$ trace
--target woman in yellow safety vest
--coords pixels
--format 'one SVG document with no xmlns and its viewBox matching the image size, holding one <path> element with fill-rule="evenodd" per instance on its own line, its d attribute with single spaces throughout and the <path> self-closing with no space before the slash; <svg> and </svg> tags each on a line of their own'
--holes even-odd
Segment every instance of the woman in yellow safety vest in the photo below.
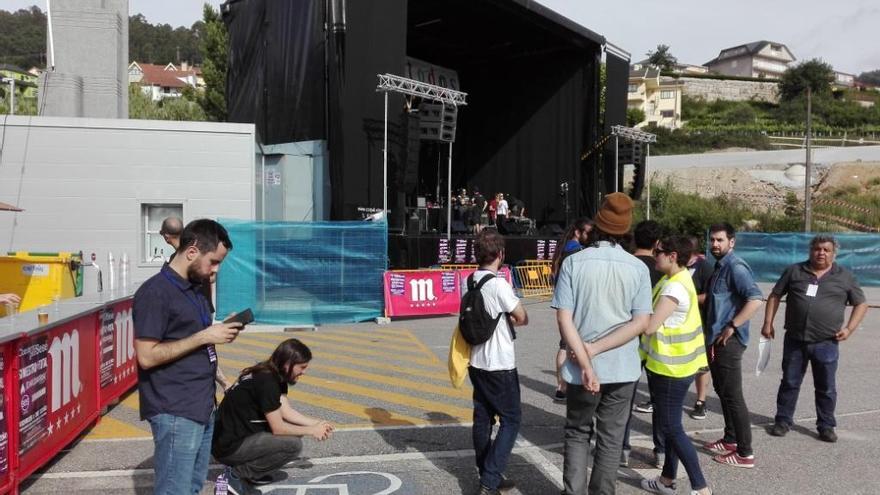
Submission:
<svg viewBox="0 0 880 495">
<path fill-rule="evenodd" d="M 689 478 L 693 494 L 704 495 L 711 493 L 702 473 L 695 448 L 683 429 L 682 412 L 685 396 L 699 368 L 707 366 L 704 338 L 695 287 L 686 266 L 693 249 L 692 244 L 687 236 L 672 236 L 661 240 L 654 252 L 657 270 L 664 274 L 653 290 L 653 314 L 643 335 L 640 351 L 644 360 L 649 386 L 654 399 L 653 426 L 662 430 L 666 439 L 665 460 L 661 475 L 652 479 L 642 479 L 641 487 L 649 492 L 672 495 L 676 493 L 676 480 L 679 461 L 683 464 Z M 621 336 L 612 335 L 585 346 L 591 356 L 620 345 Z"/>
</svg>

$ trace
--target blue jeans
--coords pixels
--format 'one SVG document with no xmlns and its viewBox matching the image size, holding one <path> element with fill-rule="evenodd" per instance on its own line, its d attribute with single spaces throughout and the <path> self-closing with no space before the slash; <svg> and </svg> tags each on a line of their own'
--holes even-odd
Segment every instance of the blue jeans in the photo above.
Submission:
<svg viewBox="0 0 880 495">
<path fill-rule="evenodd" d="M 708 486 L 702 473 L 695 448 L 683 429 L 682 420 L 682 410 L 685 397 L 694 377 L 676 378 L 659 375 L 646 369 L 649 386 L 652 392 L 654 403 L 653 419 L 654 429 L 662 431 L 665 439 L 665 460 L 662 471 L 662 476 L 668 479 L 676 480 L 679 461 L 683 464 L 688 475 L 692 490 L 699 490 Z"/>
<path fill-rule="evenodd" d="M 819 430 L 833 428 L 837 425 L 834 415 L 837 397 L 836 386 L 836 374 L 839 356 L 838 342 L 834 339 L 813 343 L 806 343 L 798 340 L 786 332 L 784 342 L 782 367 L 783 375 L 778 392 L 776 422 L 790 427 L 793 423 L 793 417 L 800 389 L 808 363 L 812 369 L 815 393 L 815 404 L 817 415 L 816 425 Z"/>
<path fill-rule="evenodd" d="M 214 412 L 205 425 L 186 418 L 165 414 L 159 414 L 148 419 L 154 439 L 154 464 L 155 478 L 154 495 L 176 495 L 189 494 L 198 495 L 207 477 L 211 451 L 211 444 L 214 426 Z"/>
<path fill-rule="evenodd" d="M 496 489 L 500 483 L 519 431 L 521 420 L 521 407 L 518 374 L 516 370 L 490 371 L 469 367 L 469 376 L 473 386 L 473 401 L 474 405 L 472 434 L 477 467 L 479 471 L 481 485 L 491 489 Z M 496 414 L 500 420 L 500 426 L 494 441 L 490 438 Z"/>
</svg>

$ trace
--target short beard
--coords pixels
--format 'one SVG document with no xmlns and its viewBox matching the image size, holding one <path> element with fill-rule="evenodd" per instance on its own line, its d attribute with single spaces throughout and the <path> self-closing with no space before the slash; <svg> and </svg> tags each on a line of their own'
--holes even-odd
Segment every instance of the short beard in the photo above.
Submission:
<svg viewBox="0 0 880 495">
<path fill-rule="evenodd" d="M 187 268 L 187 278 L 192 284 L 199 285 L 203 285 L 209 282 L 210 278 L 206 279 L 200 275 L 198 273 L 192 265 Z"/>
</svg>

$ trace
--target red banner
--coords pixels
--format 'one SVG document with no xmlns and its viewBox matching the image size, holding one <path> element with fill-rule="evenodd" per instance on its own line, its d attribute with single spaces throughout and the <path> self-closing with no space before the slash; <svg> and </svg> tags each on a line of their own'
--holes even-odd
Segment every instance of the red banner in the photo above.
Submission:
<svg viewBox="0 0 880 495">
<path fill-rule="evenodd" d="M 18 445 L 19 463 L 18 476 L 23 479 L 46 462 L 90 425 L 97 416 L 98 389 L 94 381 L 97 372 L 95 360 L 97 313 L 92 313 L 51 328 L 45 332 L 22 339 L 16 343 L 18 357 L 19 397 Z"/>
<path fill-rule="evenodd" d="M 460 305 L 460 296 L 458 280 L 455 271 L 437 270 L 418 270 L 414 271 L 390 271 L 385 273 L 385 281 L 384 285 L 386 316 L 407 316 L 458 313 Z"/>
<path fill-rule="evenodd" d="M 470 275 L 476 271 L 476 269 L 465 269 L 461 270 L 457 270 L 459 275 L 459 279 L 460 295 L 463 296 L 466 291 L 467 283 L 467 279 Z M 498 275 L 499 276 L 505 279 L 508 283 L 512 285 L 512 275 L 509 269 L 505 266 L 499 270 Z"/>
<path fill-rule="evenodd" d="M 99 341 L 97 361 L 99 365 L 100 408 L 104 407 L 137 384 L 137 363 L 134 353 L 134 333 L 132 313 L 132 300 L 130 299 L 102 308 L 98 315 L 98 337 Z"/>
</svg>

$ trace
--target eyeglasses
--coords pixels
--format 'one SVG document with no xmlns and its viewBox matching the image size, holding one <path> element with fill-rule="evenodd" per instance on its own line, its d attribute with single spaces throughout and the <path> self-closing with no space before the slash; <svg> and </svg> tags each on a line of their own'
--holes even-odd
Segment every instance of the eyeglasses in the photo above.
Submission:
<svg viewBox="0 0 880 495">
<path fill-rule="evenodd" d="M 675 251 L 672 251 L 663 249 L 655 248 L 653 251 L 653 256 L 657 256 L 660 254 L 664 254 L 668 255 Z"/>
</svg>

